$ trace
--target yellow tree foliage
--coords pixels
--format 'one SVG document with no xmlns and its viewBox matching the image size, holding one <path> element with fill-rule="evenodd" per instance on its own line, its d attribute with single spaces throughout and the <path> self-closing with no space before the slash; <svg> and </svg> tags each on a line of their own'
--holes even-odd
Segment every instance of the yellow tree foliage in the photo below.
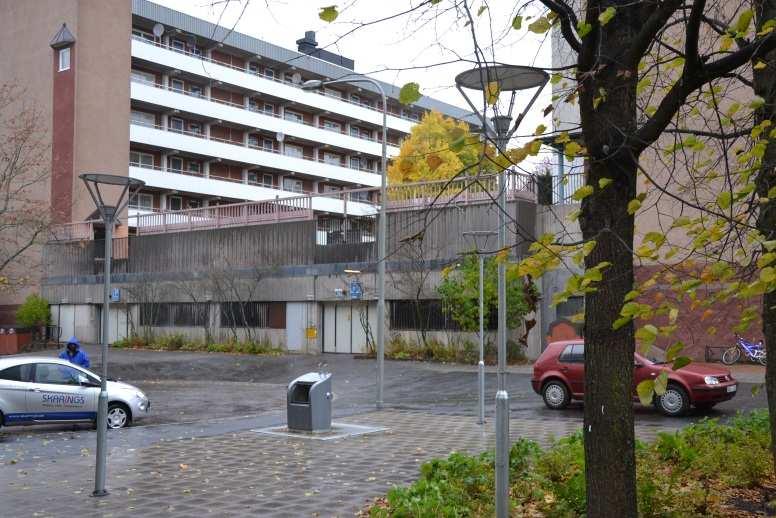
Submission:
<svg viewBox="0 0 776 518">
<path fill-rule="evenodd" d="M 388 177 L 391 184 L 407 183 L 423 181 L 448 179 L 460 174 L 477 174 L 483 147 L 478 137 L 470 132 L 467 124 L 445 116 L 438 112 L 433 111 L 426 114 L 420 122 L 412 128 L 410 136 L 402 143 L 399 156 L 393 159 L 388 168 Z"/>
</svg>

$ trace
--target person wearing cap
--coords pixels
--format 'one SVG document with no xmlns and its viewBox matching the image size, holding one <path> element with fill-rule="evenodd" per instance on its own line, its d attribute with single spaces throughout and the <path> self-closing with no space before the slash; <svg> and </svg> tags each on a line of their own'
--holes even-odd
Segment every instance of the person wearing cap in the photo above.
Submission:
<svg viewBox="0 0 776 518">
<path fill-rule="evenodd" d="M 84 368 L 89 368 L 90 362 L 86 353 L 80 349 L 80 344 L 78 340 L 74 335 L 67 341 L 66 348 L 59 356 L 59 358 L 67 360 L 74 364 Z"/>
</svg>

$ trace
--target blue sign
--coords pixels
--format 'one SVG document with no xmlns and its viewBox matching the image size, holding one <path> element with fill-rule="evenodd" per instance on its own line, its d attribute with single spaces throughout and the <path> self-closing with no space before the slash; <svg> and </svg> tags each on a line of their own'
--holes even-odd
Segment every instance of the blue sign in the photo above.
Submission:
<svg viewBox="0 0 776 518">
<path fill-rule="evenodd" d="M 360 281 L 354 280 L 350 284 L 350 299 L 356 300 L 361 299 L 363 294 L 362 286 Z"/>
<path fill-rule="evenodd" d="M 119 302 L 120 300 L 120 289 L 118 288 L 113 288 L 111 289 L 110 298 L 111 302 Z"/>
</svg>

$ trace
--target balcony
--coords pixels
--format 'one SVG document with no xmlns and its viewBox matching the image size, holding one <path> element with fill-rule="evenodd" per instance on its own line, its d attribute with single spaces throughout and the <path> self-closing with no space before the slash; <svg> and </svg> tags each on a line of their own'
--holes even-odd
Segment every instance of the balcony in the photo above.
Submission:
<svg viewBox="0 0 776 518">
<path fill-rule="evenodd" d="M 269 95 L 321 110 L 327 111 L 382 127 L 382 113 L 379 109 L 322 92 L 303 91 L 299 85 L 279 78 L 266 76 L 241 68 L 215 61 L 206 57 L 172 48 L 161 43 L 151 42 L 133 35 L 131 43 L 132 57 L 165 66 L 171 69 L 179 70 L 202 77 L 205 81 L 218 80 L 245 89 Z M 387 119 L 388 127 L 403 133 L 409 133 L 416 121 L 389 113 Z"/>
<path fill-rule="evenodd" d="M 215 176 L 206 177 L 186 171 L 170 169 L 163 170 L 157 167 L 150 167 L 135 163 L 129 163 L 129 176 L 144 181 L 148 187 L 211 196 L 253 201 L 280 200 L 297 198 L 302 194 L 312 199 L 310 206 L 311 210 L 338 214 L 361 215 L 374 214 L 376 209 L 369 201 L 355 199 L 363 190 L 333 192 L 329 193 L 303 193 L 287 191 L 271 186 Z M 130 216 L 145 216 L 158 211 L 148 208 L 137 207 L 130 210 Z"/>
<path fill-rule="evenodd" d="M 199 156 L 207 156 L 255 166 L 261 166 L 349 183 L 355 183 L 367 186 L 379 186 L 381 179 L 377 172 L 364 168 L 356 168 L 340 165 L 335 165 L 313 157 L 302 157 L 290 155 L 248 144 L 225 140 L 198 133 L 179 130 L 165 129 L 157 125 L 149 125 L 133 122 L 130 125 L 130 141 L 148 145 L 156 148 L 160 147 L 172 150 L 179 150 Z"/>
<path fill-rule="evenodd" d="M 308 123 L 288 120 L 277 114 L 249 109 L 243 105 L 213 98 L 208 99 L 201 95 L 133 78 L 131 85 L 131 99 L 201 115 L 214 119 L 219 119 L 250 128 L 257 128 L 276 133 L 282 133 L 310 141 L 322 143 L 379 157 L 382 153 L 381 140 L 355 136 Z M 399 155 L 399 148 L 388 143 L 387 150 L 389 156 Z"/>
</svg>

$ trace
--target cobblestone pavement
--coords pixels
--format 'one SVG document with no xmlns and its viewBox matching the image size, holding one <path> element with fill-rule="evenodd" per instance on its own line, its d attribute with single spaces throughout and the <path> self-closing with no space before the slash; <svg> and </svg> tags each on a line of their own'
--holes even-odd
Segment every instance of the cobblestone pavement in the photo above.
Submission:
<svg viewBox="0 0 776 518">
<path fill-rule="evenodd" d="M 275 517 L 352 516 L 370 500 L 384 494 L 391 486 L 409 483 L 417 478 L 419 465 L 426 460 L 456 451 L 479 452 L 493 447 L 493 421 L 480 428 L 470 417 L 407 411 L 386 410 L 351 416 L 340 420 L 345 423 L 387 427 L 389 431 L 331 441 L 320 441 L 272 436 L 250 431 L 162 441 L 140 448 L 113 447 L 109 461 L 109 496 L 101 499 L 91 499 L 93 456 L 89 449 L 55 462 L 42 458 L 28 457 L 17 464 L 7 461 L 0 474 L 0 505 L 17 517 L 45 517 L 78 516 L 120 517 L 261 516 Z M 554 438 L 570 434 L 578 428 L 578 422 L 566 419 L 513 419 L 510 430 L 512 438 L 527 437 L 546 445 Z M 637 437 L 646 440 L 653 438 L 665 425 L 637 424 Z"/>
</svg>

